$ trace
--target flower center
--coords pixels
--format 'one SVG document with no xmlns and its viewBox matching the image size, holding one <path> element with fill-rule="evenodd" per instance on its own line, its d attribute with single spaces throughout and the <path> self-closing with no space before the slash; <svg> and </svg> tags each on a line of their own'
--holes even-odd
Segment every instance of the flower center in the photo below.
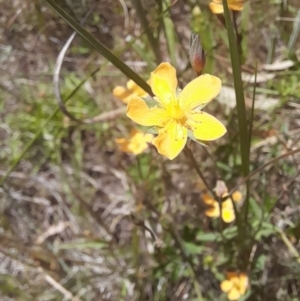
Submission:
<svg viewBox="0 0 300 301">
<path fill-rule="evenodd" d="M 183 124 L 185 123 L 186 119 L 184 111 L 176 104 L 169 107 L 169 110 L 168 110 L 171 116 L 171 118 Z"/>
</svg>

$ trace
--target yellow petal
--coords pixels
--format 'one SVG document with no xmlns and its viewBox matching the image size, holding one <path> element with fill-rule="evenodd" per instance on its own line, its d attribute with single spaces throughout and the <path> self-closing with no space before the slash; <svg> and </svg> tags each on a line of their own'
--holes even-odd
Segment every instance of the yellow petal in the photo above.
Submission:
<svg viewBox="0 0 300 301">
<path fill-rule="evenodd" d="M 229 0 L 228 2 L 228 6 L 230 10 L 239 11 L 243 10 L 243 7 L 245 0 Z"/>
<path fill-rule="evenodd" d="M 169 118 L 168 113 L 166 110 L 160 108 L 156 108 L 156 107 L 150 109 L 147 105 L 144 100 L 138 97 L 132 97 L 129 102 L 127 106 L 127 116 L 131 119 L 138 124 L 145 126 L 158 126 L 162 127 L 165 125 Z"/>
<path fill-rule="evenodd" d="M 190 82 L 182 91 L 179 96 L 179 104 L 182 109 L 186 111 L 191 110 L 201 105 L 202 106 L 206 105 L 210 101 L 220 93 L 221 87 L 221 80 L 217 77 L 207 74 L 198 77 Z"/>
<path fill-rule="evenodd" d="M 241 273 L 239 277 L 239 290 L 242 296 L 243 295 L 244 295 L 248 287 L 249 283 L 249 279 L 247 275 L 243 273 Z"/>
<path fill-rule="evenodd" d="M 230 223 L 235 220 L 235 214 L 233 210 L 234 209 L 222 208 L 222 218 L 225 223 Z"/>
<path fill-rule="evenodd" d="M 243 5 L 239 4 L 235 4 L 233 5 L 229 5 L 229 9 L 235 11 L 239 11 L 243 10 Z"/>
<path fill-rule="evenodd" d="M 239 291 L 234 287 L 229 291 L 227 296 L 230 301 L 234 301 L 239 299 L 241 295 Z"/>
<path fill-rule="evenodd" d="M 199 112 L 191 115 L 189 117 L 188 123 L 194 128 L 193 133 L 196 139 L 207 141 L 209 141 L 217 139 L 223 136 L 227 131 L 225 127 L 221 122 L 211 115 L 204 112 Z"/>
<path fill-rule="evenodd" d="M 132 92 L 121 86 L 118 86 L 113 89 L 113 95 L 121 100 L 125 103 L 127 104 L 132 95 Z"/>
<path fill-rule="evenodd" d="M 240 202 L 242 200 L 242 196 L 241 192 L 237 191 L 235 191 L 232 195 L 232 199 L 236 202 Z"/>
<path fill-rule="evenodd" d="M 232 209 L 233 211 L 233 205 L 231 199 L 227 198 L 229 199 L 224 200 L 222 203 L 222 208 L 227 209 Z"/>
<path fill-rule="evenodd" d="M 209 7 L 213 14 L 222 14 L 224 11 L 223 5 L 218 3 L 211 2 L 210 4 L 209 2 Z"/>
<path fill-rule="evenodd" d="M 125 138 L 118 138 L 114 140 L 116 141 L 115 142 L 118 144 L 122 144 L 127 141 Z"/>
<path fill-rule="evenodd" d="M 144 133 L 142 132 L 137 129 L 132 129 L 130 133 L 130 138 L 134 137 L 135 136 L 140 133 Z"/>
<path fill-rule="evenodd" d="M 118 138 L 120 139 L 115 139 L 115 141 L 118 145 L 119 150 L 123 152 L 129 152 L 128 145 L 129 143 L 127 142 L 129 141 L 124 138 Z"/>
<path fill-rule="evenodd" d="M 228 196 L 228 192 L 227 187 L 226 188 L 227 191 L 222 194 L 222 198 L 224 198 Z"/>
<path fill-rule="evenodd" d="M 233 285 L 233 283 L 231 281 L 227 280 L 223 280 L 220 285 L 221 290 L 226 293 L 230 291 L 232 289 Z"/>
<path fill-rule="evenodd" d="M 210 204 L 211 208 L 210 208 L 205 211 L 205 215 L 212 218 L 215 217 L 219 217 L 220 215 L 220 210 L 219 203 L 215 201 L 213 202 L 215 203 Z"/>
<path fill-rule="evenodd" d="M 151 142 L 152 141 L 154 136 L 151 134 L 145 134 L 144 136 L 144 140 L 147 142 Z"/>
<path fill-rule="evenodd" d="M 151 74 L 150 83 L 153 93 L 158 97 L 158 101 L 166 108 L 170 102 L 176 102 L 176 90 L 177 86 L 176 69 L 168 63 L 161 63 Z"/>
<path fill-rule="evenodd" d="M 151 134 L 144 134 L 144 132 L 135 129 L 131 131 L 129 139 L 121 138 L 115 140 L 118 145 L 119 149 L 124 152 L 131 153 L 135 154 L 136 155 L 140 154 L 145 151 L 148 147 L 148 141 L 149 143 L 153 139 L 153 135 Z"/>
<path fill-rule="evenodd" d="M 132 80 L 130 80 L 127 82 L 127 86 L 128 90 L 133 91 L 131 92 L 135 94 L 134 95 L 142 97 L 147 96 L 148 94 Z"/>
<path fill-rule="evenodd" d="M 134 154 L 136 155 L 140 154 L 145 151 L 148 147 L 148 145 L 146 141 L 144 139 L 144 135 L 143 133 L 139 133 L 134 137 L 132 138 L 128 146 L 129 151 Z"/>
<path fill-rule="evenodd" d="M 179 124 L 172 120 L 166 127 L 159 131 L 159 135 L 153 139 L 152 144 L 155 145 L 159 153 L 165 156 L 171 160 L 175 158 L 181 152 L 185 145 L 187 140 L 187 129 Z"/>
<path fill-rule="evenodd" d="M 135 129 L 135 130 L 132 131 L 130 136 L 131 141 L 134 141 L 139 143 L 150 142 L 152 141 L 153 137 L 153 135 L 151 134 L 146 134 L 143 132 Z"/>
<path fill-rule="evenodd" d="M 214 0 L 209 4 L 210 10 L 211 8 L 212 13 L 216 14 L 220 14 L 224 13 L 224 9 L 223 6 L 222 1 L 218 0 Z M 227 3 L 228 3 L 228 7 L 230 10 L 239 11 L 243 10 L 243 5 L 246 0 L 228 0 Z"/>
<path fill-rule="evenodd" d="M 210 205 L 214 203 L 215 202 L 217 202 L 207 193 L 202 195 L 202 199 L 205 204 Z"/>
</svg>

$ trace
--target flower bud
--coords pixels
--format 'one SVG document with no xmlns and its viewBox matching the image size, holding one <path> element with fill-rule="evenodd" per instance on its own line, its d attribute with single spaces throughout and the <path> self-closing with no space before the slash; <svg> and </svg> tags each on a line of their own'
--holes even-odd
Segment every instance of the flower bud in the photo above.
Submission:
<svg viewBox="0 0 300 301">
<path fill-rule="evenodd" d="M 226 195 L 228 195 L 228 190 L 226 185 L 224 181 L 218 180 L 215 188 L 214 189 L 215 192 L 218 197 L 221 198 Z"/>
<path fill-rule="evenodd" d="M 202 47 L 199 36 L 198 34 L 192 33 L 190 39 L 190 62 L 194 71 L 196 72 L 197 76 L 199 76 L 204 68 L 206 59 L 205 58 L 205 53 Z"/>
</svg>

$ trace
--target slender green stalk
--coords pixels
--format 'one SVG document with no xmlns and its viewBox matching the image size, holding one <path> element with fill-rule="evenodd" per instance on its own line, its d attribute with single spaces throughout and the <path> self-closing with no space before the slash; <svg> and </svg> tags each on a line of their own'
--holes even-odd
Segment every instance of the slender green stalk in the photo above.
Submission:
<svg viewBox="0 0 300 301">
<path fill-rule="evenodd" d="M 176 59 L 176 48 L 175 46 L 176 42 L 176 38 L 174 25 L 170 16 L 170 14 L 167 10 L 171 5 L 169 0 L 163 0 L 162 2 L 163 10 L 167 12 L 163 15 L 163 20 L 164 30 L 166 38 L 170 60 L 173 66 L 177 66 Z"/>
<path fill-rule="evenodd" d="M 228 6 L 226 0 L 222 0 L 224 8 L 224 14 L 225 20 L 228 36 L 231 61 L 233 71 L 234 85 L 236 97 L 237 104 L 238 120 L 239 127 L 240 143 L 242 162 L 242 171 L 244 176 L 247 176 L 249 172 L 249 135 L 247 125 L 247 120 L 245 104 L 244 97 L 243 85 L 241 75 L 240 57 L 239 55 L 236 38 L 230 16 Z"/>
<path fill-rule="evenodd" d="M 175 244 L 180 251 L 183 260 L 189 265 L 189 269 L 194 287 L 197 297 L 198 301 L 203 301 L 203 296 L 202 296 L 200 284 L 197 276 L 196 270 L 193 262 L 191 257 L 186 254 L 185 250 L 181 241 L 180 235 L 177 232 L 175 225 L 173 223 L 172 228 L 167 229 L 167 230 L 171 235 L 174 240 Z"/>
<path fill-rule="evenodd" d="M 233 19 L 233 24 L 236 37 L 237 44 L 237 48 L 239 55 L 240 60 L 242 61 L 243 56 L 242 49 L 242 36 L 240 32 L 239 31 L 237 23 L 237 18 L 238 12 L 233 11 L 232 13 Z"/>
<path fill-rule="evenodd" d="M 295 19 L 293 26 L 293 29 L 289 39 L 288 46 L 288 50 L 291 51 L 296 43 L 299 35 L 300 29 L 300 20 L 299 22 L 300 16 L 300 10 L 299 8 L 296 16 Z"/>
<path fill-rule="evenodd" d="M 150 26 L 147 19 L 146 12 L 143 7 L 140 0 L 133 0 L 133 3 L 136 10 L 137 15 L 140 21 L 145 33 L 147 36 L 150 45 L 155 56 L 156 62 L 158 64 L 160 63 L 162 59 L 157 38 L 154 37 L 153 32 L 153 31 Z"/>
<path fill-rule="evenodd" d="M 130 68 L 115 55 L 107 48 L 104 44 L 97 40 L 88 32 L 77 22 L 71 17 L 58 5 L 52 0 L 45 0 L 47 4 L 51 7 L 71 26 L 80 36 L 109 61 L 123 73 L 135 82 L 139 86 L 149 94 L 153 96 L 152 90 L 148 84 L 135 72 Z"/>
<path fill-rule="evenodd" d="M 192 151 L 187 147 L 185 149 L 185 154 L 190 160 L 198 175 L 206 187 L 206 189 L 210 192 L 211 196 L 213 196 L 215 195 L 213 191 L 208 184 L 203 174 L 199 168 L 196 160 L 194 156 Z"/>
<path fill-rule="evenodd" d="M 257 83 L 257 63 L 256 61 L 255 70 L 255 76 L 253 92 L 252 99 L 252 104 L 250 117 L 249 124 L 249 154 L 250 156 L 251 142 L 252 136 L 253 120 L 255 104 L 256 89 Z"/>
<path fill-rule="evenodd" d="M 249 163 L 250 161 L 250 157 L 251 143 L 252 135 L 253 121 L 255 102 L 256 91 L 257 73 L 257 65 L 256 63 L 255 74 L 255 80 L 253 92 L 252 101 L 252 105 L 249 123 L 249 151 L 248 149 L 249 157 Z M 249 202 L 250 192 L 249 181 L 247 181 L 246 184 L 247 189 L 246 190 L 246 195 L 244 207 L 244 216 L 245 222 L 247 225 L 248 219 Z"/>
<path fill-rule="evenodd" d="M 298 263 L 299 265 L 300 263 L 300 255 L 296 248 L 293 245 L 289 240 L 285 233 L 280 229 L 278 227 L 277 231 L 280 235 L 283 241 L 287 247 L 290 253 L 291 254 L 293 255 Z"/>
</svg>

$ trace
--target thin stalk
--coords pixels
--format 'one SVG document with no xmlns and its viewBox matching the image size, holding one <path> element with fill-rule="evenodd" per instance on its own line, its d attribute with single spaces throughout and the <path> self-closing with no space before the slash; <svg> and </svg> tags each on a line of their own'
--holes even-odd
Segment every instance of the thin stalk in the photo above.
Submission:
<svg viewBox="0 0 300 301">
<path fill-rule="evenodd" d="M 255 80 L 252 98 L 252 104 L 250 117 L 249 124 L 249 163 L 250 161 L 250 156 L 251 144 L 252 134 L 253 122 L 255 103 L 256 90 L 257 74 L 257 64 L 256 62 L 255 71 Z M 250 193 L 250 184 L 247 180 L 246 185 L 246 195 L 244 207 L 244 217 L 246 225 L 247 225 L 248 221 L 249 201 Z"/>
<path fill-rule="evenodd" d="M 141 1 L 139 0 L 133 0 L 133 3 L 135 7 L 137 15 L 140 21 L 144 31 L 147 36 L 150 45 L 155 56 L 156 62 L 158 64 L 160 63 L 162 59 L 157 38 L 154 37 L 153 32 L 153 31 L 149 25 L 146 12 L 142 6 Z"/>
<path fill-rule="evenodd" d="M 214 192 L 213 191 L 208 184 L 203 174 L 199 168 L 196 160 L 190 148 L 186 147 L 185 150 L 185 154 L 190 160 L 192 164 L 192 165 L 196 171 L 198 175 L 206 187 L 206 189 L 210 192 L 212 196 L 214 196 Z"/>
<path fill-rule="evenodd" d="M 241 73 L 240 56 L 238 51 L 237 42 L 230 16 L 227 1 L 223 0 L 224 13 L 225 21 L 228 35 L 230 54 L 232 67 L 233 71 L 234 85 L 237 103 L 238 122 L 239 126 L 240 143 L 242 163 L 242 171 L 245 178 L 249 172 L 249 134 L 247 126 L 247 120 L 245 103 L 244 98 L 243 84 L 242 82 Z"/>
<path fill-rule="evenodd" d="M 163 22 L 165 35 L 168 48 L 169 56 L 170 56 L 170 60 L 173 66 L 177 66 L 176 57 L 176 38 L 174 25 L 170 16 L 170 12 L 167 11 L 164 15 L 163 18 Z M 169 0 L 162 0 L 163 10 L 167 10 L 171 5 Z"/>
<path fill-rule="evenodd" d="M 51 7 L 71 26 L 80 36 L 109 61 L 123 73 L 132 80 L 150 95 L 153 96 L 152 90 L 148 84 L 135 72 L 130 68 L 121 60 L 113 53 L 102 43 L 94 38 L 94 36 L 87 31 L 77 22 L 70 16 L 58 5 L 52 0 L 45 0 L 47 4 Z"/>
<path fill-rule="evenodd" d="M 233 18 L 233 24 L 235 32 L 237 44 L 237 49 L 240 56 L 240 60 L 242 60 L 243 55 L 242 50 L 242 36 L 238 29 L 237 20 L 237 18 L 238 12 L 234 11 L 232 12 Z"/>
<path fill-rule="evenodd" d="M 290 253 L 291 254 L 293 255 L 298 263 L 299 265 L 300 263 L 300 255 L 296 248 L 293 245 L 289 240 L 285 233 L 281 229 L 277 229 L 277 231 L 280 235 L 283 241 L 287 247 Z"/>
<path fill-rule="evenodd" d="M 202 301 L 204 300 L 201 292 L 200 284 L 197 279 L 197 275 L 192 259 L 187 255 L 181 242 L 180 236 L 179 235 L 175 229 L 170 229 L 169 227 L 168 231 L 171 235 L 174 240 L 175 244 L 179 249 L 182 257 L 185 262 L 188 263 L 190 272 L 192 275 L 192 279 L 195 290 L 197 295 L 198 301 Z"/>
<path fill-rule="evenodd" d="M 242 179 L 240 183 L 233 188 L 229 193 L 231 195 L 234 191 L 238 190 L 240 186 L 244 184 L 251 178 L 256 174 L 263 170 L 268 166 L 275 163 L 281 159 L 282 159 L 288 156 L 293 155 L 300 152 L 300 148 L 297 148 L 297 149 L 290 151 L 277 157 L 273 159 L 272 159 L 247 175 L 247 176 Z"/>
</svg>

